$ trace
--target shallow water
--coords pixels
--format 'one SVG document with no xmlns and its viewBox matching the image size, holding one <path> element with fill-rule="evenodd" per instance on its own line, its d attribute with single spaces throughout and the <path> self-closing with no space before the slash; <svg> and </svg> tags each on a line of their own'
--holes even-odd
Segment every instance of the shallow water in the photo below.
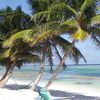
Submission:
<svg viewBox="0 0 100 100">
<path fill-rule="evenodd" d="M 99 89 L 100 91 L 100 65 L 90 65 L 86 66 L 69 66 L 65 69 L 67 70 L 61 70 L 58 76 L 57 77 L 56 82 L 60 82 L 58 83 L 62 82 L 66 84 L 71 84 L 79 86 L 83 86 L 84 85 L 92 88 Z M 34 79 L 37 74 L 39 70 L 39 67 L 38 66 L 28 65 L 24 65 L 20 70 L 16 68 L 13 74 L 13 77 L 16 81 L 16 79 L 23 80 L 28 80 L 30 81 Z M 49 71 L 48 66 L 46 66 L 45 71 L 43 75 L 42 80 L 46 81 L 49 80 L 52 75 Z M 3 74 L 4 70 L 1 66 L 0 69 L 0 75 Z"/>
</svg>

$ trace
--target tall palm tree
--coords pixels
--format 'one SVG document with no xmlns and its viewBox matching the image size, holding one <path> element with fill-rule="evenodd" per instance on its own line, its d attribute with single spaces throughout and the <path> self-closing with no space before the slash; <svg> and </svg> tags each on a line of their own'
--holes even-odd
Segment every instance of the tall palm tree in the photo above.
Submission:
<svg viewBox="0 0 100 100">
<path fill-rule="evenodd" d="M 100 23 L 99 18 L 100 20 L 100 15 L 96 15 L 95 8 L 94 9 L 91 7 L 94 7 L 96 3 L 96 1 L 86 0 L 84 0 L 84 1 L 80 7 L 80 9 L 78 8 L 76 9 L 73 7 L 76 6 L 76 7 L 79 5 L 75 5 L 75 2 L 74 2 L 74 6 L 73 5 L 72 7 L 67 5 L 66 6 L 66 2 L 62 2 L 63 6 L 64 8 L 64 6 L 68 8 L 73 14 L 71 18 L 66 20 L 63 22 L 62 23 L 60 26 L 61 30 L 63 30 L 65 32 L 70 33 L 72 38 L 73 38 L 72 45 L 71 49 L 70 47 L 67 53 L 66 51 L 65 54 L 62 60 L 59 65 L 55 71 L 55 72 L 49 81 L 46 85 L 45 88 L 47 89 L 49 85 L 53 82 L 57 74 L 58 73 L 61 66 L 64 62 L 66 59 L 68 55 L 71 51 L 71 50 L 75 44 L 75 42 L 81 40 L 85 40 L 89 34 L 90 35 L 91 35 L 93 39 L 94 39 L 96 43 L 100 45 L 100 38 L 98 39 L 99 34 L 98 33 L 98 32 L 93 31 L 93 30 L 91 31 L 92 26 L 91 23 L 95 22 L 96 24 Z M 90 13 L 91 13 L 91 16 L 89 16 L 88 17 L 88 11 L 92 11 L 90 10 L 95 10 L 92 12 L 89 12 Z M 95 29 L 98 30 L 98 29 L 96 26 Z M 93 34 L 95 32 L 95 34 L 97 34 L 97 36 Z M 58 5 L 58 6 L 62 4 L 58 4 L 56 6 Z M 73 2 L 73 0 L 72 0 L 72 4 Z M 91 17 L 90 18 L 90 19 L 87 18 Z M 55 8 L 55 6 L 53 7 Z"/>
<path fill-rule="evenodd" d="M 53 4 L 49 5 L 51 6 L 45 10 L 43 10 L 37 13 L 33 16 L 33 18 L 38 25 L 40 25 L 41 21 L 42 22 L 48 21 L 47 22 L 52 20 L 55 21 L 61 21 L 59 22 L 63 24 L 60 25 L 61 31 L 59 32 L 54 32 L 54 30 L 49 31 L 52 33 L 68 32 L 67 33 L 67 34 L 70 33 L 72 38 L 74 39 L 72 43 L 72 47 L 73 47 L 76 41 L 81 40 L 85 40 L 90 33 L 92 37 L 97 44 L 98 45 L 100 45 L 100 40 L 98 38 L 98 28 L 96 27 L 92 27 L 92 24 L 90 24 L 94 22 L 97 23 L 95 24 L 100 23 L 99 18 L 100 20 L 100 15 L 96 15 L 95 6 L 97 1 L 95 0 L 94 1 L 88 0 L 77 1 L 73 0 L 68 1 L 62 0 L 56 0 L 58 1 L 54 1 Z M 64 56 L 64 57 L 59 65 L 59 67 L 55 72 L 53 76 L 49 82 L 46 86 L 46 88 L 47 88 L 50 82 L 51 80 L 51 82 L 56 78 L 54 78 L 56 75 L 61 65 L 64 63 L 66 56 L 68 56 L 69 53 L 67 51 Z M 69 15 L 70 15 L 69 17 L 66 13 L 68 9 L 71 13 Z M 93 32 L 93 29 L 91 32 L 91 28 L 92 28 L 96 31 Z M 92 34 L 95 32 L 96 35 L 95 36 Z M 41 1 L 40 3 L 43 1 L 41 0 L 39 1 Z M 68 50 L 71 51 L 71 49 Z M 39 2 L 38 0 L 36 1 Z M 89 19 L 90 17 L 90 21 Z M 52 37 L 52 34 L 51 35 Z"/>
</svg>

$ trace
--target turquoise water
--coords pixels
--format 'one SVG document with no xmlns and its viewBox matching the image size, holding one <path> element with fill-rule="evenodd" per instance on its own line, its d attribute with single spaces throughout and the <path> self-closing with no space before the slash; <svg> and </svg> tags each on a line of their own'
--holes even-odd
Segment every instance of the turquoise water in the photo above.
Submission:
<svg viewBox="0 0 100 100">
<path fill-rule="evenodd" d="M 62 82 L 68 84 L 72 84 L 82 86 L 80 85 L 85 85 L 89 87 L 95 88 L 100 90 L 100 65 L 89 65 L 87 66 L 68 66 L 66 70 L 61 70 L 58 76 L 57 77 L 56 82 Z M 39 67 L 37 66 L 29 65 L 25 65 L 19 70 L 20 69 L 15 69 L 14 74 L 13 72 L 13 76 L 15 79 L 26 80 L 30 80 L 30 81 L 34 79 L 37 74 L 39 70 Z M 49 80 L 52 75 L 49 71 L 48 68 L 48 66 L 46 66 L 44 74 L 42 78 L 42 80 Z M 3 74 L 4 69 L 1 66 L 0 69 L 0 75 Z M 56 68 L 55 66 L 54 68 Z"/>
</svg>

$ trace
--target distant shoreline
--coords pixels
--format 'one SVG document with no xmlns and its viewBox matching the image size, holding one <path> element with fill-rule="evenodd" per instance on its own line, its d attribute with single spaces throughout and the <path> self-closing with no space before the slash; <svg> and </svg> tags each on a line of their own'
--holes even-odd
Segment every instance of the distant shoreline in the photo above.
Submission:
<svg viewBox="0 0 100 100">
<path fill-rule="evenodd" d="M 66 64 L 66 66 L 92 66 L 90 65 L 96 66 L 94 65 L 99 66 L 100 64 Z M 22 66 L 29 66 L 27 65 L 32 66 L 40 66 L 38 65 L 34 64 L 36 65 L 32 64 L 25 64 Z M 49 65 L 44 65 L 47 66 L 51 66 Z M 57 65 L 52 65 L 55 66 L 59 66 Z M 3 67 L 1 66 L 0 66 L 1 69 Z"/>
<path fill-rule="evenodd" d="M 100 64 L 65 64 L 68 66 L 80 66 L 93 65 L 100 65 Z M 27 65 L 33 65 L 34 67 L 34 64 L 24 64 Z M 49 65 L 44 65 L 47 66 L 51 66 Z M 55 66 L 59 66 L 57 65 L 52 65 Z M 37 65 L 35 64 L 35 66 L 39 66 Z"/>
</svg>

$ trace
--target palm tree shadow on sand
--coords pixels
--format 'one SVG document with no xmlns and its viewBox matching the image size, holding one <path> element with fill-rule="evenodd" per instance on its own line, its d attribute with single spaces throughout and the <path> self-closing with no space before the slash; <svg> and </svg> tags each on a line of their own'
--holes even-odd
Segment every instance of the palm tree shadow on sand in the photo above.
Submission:
<svg viewBox="0 0 100 100">
<path fill-rule="evenodd" d="M 98 97 L 85 96 L 80 94 L 72 93 L 64 91 L 56 90 L 51 90 L 49 91 L 51 95 L 53 98 L 53 100 L 100 100 L 100 98 Z M 27 85 L 18 85 L 14 84 L 11 84 L 7 85 L 4 87 L 10 90 L 16 90 L 29 89 L 30 87 L 29 86 L 25 88 L 23 88 Z M 39 100 L 39 98 L 34 99 L 37 100 Z"/>
<path fill-rule="evenodd" d="M 10 90 L 16 90 L 29 89 L 30 87 L 31 86 L 24 85 L 20 85 L 12 84 L 8 84 L 10 85 L 5 85 L 5 89 L 6 88 Z"/>
<path fill-rule="evenodd" d="M 54 100 L 100 100 L 100 98 L 96 97 L 86 96 L 80 94 L 72 93 L 64 91 L 56 90 L 50 90 L 50 94 L 54 97 Z"/>
</svg>

